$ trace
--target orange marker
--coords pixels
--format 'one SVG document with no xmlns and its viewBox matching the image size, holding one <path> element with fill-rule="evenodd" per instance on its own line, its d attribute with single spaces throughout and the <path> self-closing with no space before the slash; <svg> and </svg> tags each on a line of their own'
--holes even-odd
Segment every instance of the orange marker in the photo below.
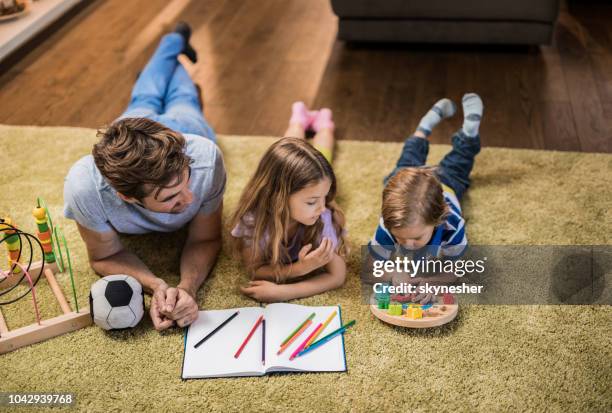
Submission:
<svg viewBox="0 0 612 413">
<path fill-rule="evenodd" d="M 326 320 L 322 325 L 315 333 L 307 342 L 304 348 L 306 348 L 312 344 L 317 338 L 325 329 L 336 315 L 338 311 L 334 311 Z"/>
<path fill-rule="evenodd" d="M 312 323 L 312 322 L 309 318 L 298 331 L 283 345 L 282 346 L 277 353 L 277 355 L 279 355 L 295 341 Z"/>
</svg>

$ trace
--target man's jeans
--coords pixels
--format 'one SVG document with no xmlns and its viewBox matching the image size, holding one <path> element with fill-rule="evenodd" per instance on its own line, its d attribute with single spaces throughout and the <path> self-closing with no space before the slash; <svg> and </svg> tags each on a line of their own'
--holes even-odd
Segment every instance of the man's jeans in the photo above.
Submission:
<svg viewBox="0 0 612 413">
<path fill-rule="evenodd" d="M 468 188 L 470 183 L 469 176 L 473 167 L 475 156 L 480 152 L 480 137 L 468 137 L 460 130 L 452 137 L 452 142 L 453 148 L 442 160 L 435 170 L 436 174 L 442 183 L 453 189 L 458 199 L 460 199 Z M 400 158 L 398 159 L 396 167 L 384 180 L 385 185 L 390 178 L 403 168 L 408 167 L 421 167 L 425 165 L 429 149 L 429 140 L 412 136 L 405 141 Z"/>
<path fill-rule="evenodd" d="M 216 137 L 215 133 L 203 116 L 202 108 L 200 104 L 196 87 L 189 75 L 177 59 L 184 46 L 184 39 L 179 33 L 171 33 L 164 36 L 154 54 L 141 73 L 134 86 L 128 107 L 119 119 L 125 118 L 144 117 L 158 122 L 169 128 L 182 133 L 194 134 L 202 136 L 216 142 Z"/>
</svg>

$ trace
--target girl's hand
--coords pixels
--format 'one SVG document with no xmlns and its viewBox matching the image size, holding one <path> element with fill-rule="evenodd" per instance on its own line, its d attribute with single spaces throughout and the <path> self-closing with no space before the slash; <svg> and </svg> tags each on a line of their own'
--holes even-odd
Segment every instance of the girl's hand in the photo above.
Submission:
<svg viewBox="0 0 612 413">
<path fill-rule="evenodd" d="M 265 280 L 255 280 L 249 282 L 247 286 L 243 287 L 239 287 L 242 293 L 260 302 L 267 302 L 286 301 L 285 294 L 284 295 L 286 285 L 281 285 Z"/>
<path fill-rule="evenodd" d="M 318 248 L 313 251 L 309 252 L 312 248 L 312 244 L 305 245 L 300 251 L 298 257 L 298 263 L 304 267 L 304 274 L 308 274 L 314 270 L 324 266 L 330 262 L 334 255 L 334 250 L 332 241 L 329 238 L 325 237 L 322 241 Z"/>
</svg>

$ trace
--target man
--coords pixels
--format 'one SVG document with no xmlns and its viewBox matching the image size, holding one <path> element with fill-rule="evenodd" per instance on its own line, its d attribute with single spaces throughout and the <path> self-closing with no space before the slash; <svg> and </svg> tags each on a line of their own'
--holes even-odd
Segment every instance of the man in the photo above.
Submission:
<svg viewBox="0 0 612 413">
<path fill-rule="evenodd" d="M 76 221 L 79 232 L 86 245 L 91 266 L 99 275 L 128 274 L 136 278 L 152 296 L 150 314 L 155 328 L 159 331 L 175 325 L 182 327 L 194 322 L 198 315 L 196 293 L 213 266 L 221 246 L 221 226 L 222 200 L 226 179 L 222 155 L 215 143 L 215 133 L 204 119 L 197 89 L 177 57 L 182 52 L 195 63 L 197 55 L 189 43 L 191 30 L 187 24 L 179 23 L 174 32 L 163 37 L 157 50 L 136 81 L 127 111 L 112 125 L 97 135 L 102 139 L 93 147 L 92 154 L 81 159 L 71 168 L 64 182 L 65 216 Z M 171 287 L 154 273 L 133 253 L 125 249 L 120 240 L 119 233 L 136 234 L 174 231 L 188 224 L 188 235 L 180 260 L 180 281 L 176 287 Z"/>
</svg>

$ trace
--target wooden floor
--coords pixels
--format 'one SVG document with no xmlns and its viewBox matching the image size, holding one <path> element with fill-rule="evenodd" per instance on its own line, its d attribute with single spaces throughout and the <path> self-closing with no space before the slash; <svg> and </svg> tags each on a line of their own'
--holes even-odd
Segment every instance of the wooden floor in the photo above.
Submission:
<svg viewBox="0 0 612 413">
<path fill-rule="evenodd" d="M 447 95 L 458 102 L 465 91 L 479 92 L 486 105 L 481 133 L 484 145 L 612 153 L 612 6 L 604 4 L 563 8 L 554 36 L 554 46 L 535 48 L 391 46 L 348 45 L 335 40 L 337 21 L 327 0 L 97 0 L 85 7 L 0 75 L 0 123 L 97 127 L 114 120 L 126 106 L 133 81 L 155 47 L 160 36 L 182 18 L 194 27 L 192 41 L 200 56 L 199 64 L 186 66 L 203 90 L 206 116 L 219 133 L 234 134 L 282 135 L 294 100 L 302 100 L 315 107 L 329 106 L 334 112 L 339 139 L 400 141 L 414 129 L 419 119 L 436 99 Z M 460 115 L 435 130 L 432 141 L 447 143 L 452 132 L 462 124 Z"/>
</svg>

